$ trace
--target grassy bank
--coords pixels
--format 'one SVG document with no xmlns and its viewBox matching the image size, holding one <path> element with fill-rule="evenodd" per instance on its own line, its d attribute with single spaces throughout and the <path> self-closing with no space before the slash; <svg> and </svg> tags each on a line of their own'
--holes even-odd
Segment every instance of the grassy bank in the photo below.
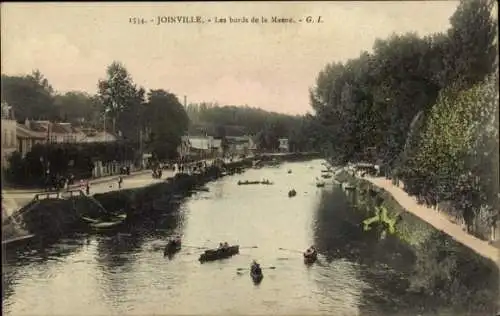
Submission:
<svg viewBox="0 0 500 316">
<path fill-rule="evenodd" d="M 450 306 L 450 311 L 467 311 L 474 314 L 487 314 L 492 315 L 497 312 L 499 305 L 499 272 L 495 263 L 479 255 L 472 250 L 459 243 L 449 236 L 420 219 L 406 210 L 385 190 L 377 187 L 365 180 L 354 177 L 345 171 L 341 171 L 336 177 L 339 182 L 347 182 L 354 186 L 355 190 L 347 191 L 354 206 L 352 215 L 362 226 L 362 221 L 375 215 L 375 206 L 383 206 L 387 211 L 387 217 L 395 221 L 395 230 L 393 234 L 387 233 L 386 239 L 380 239 L 379 244 L 392 244 L 413 254 L 411 265 L 407 270 L 408 285 L 405 291 L 407 295 L 429 303 L 437 301 L 444 302 Z M 380 230 L 374 229 L 363 232 L 377 238 L 381 238 Z"/>
</svg>

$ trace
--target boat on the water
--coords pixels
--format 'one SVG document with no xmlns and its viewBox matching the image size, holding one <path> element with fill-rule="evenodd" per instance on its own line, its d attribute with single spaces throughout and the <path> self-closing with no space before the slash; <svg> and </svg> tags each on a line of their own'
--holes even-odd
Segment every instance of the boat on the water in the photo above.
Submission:
<svg viewBox="0 0 500 316">
<path fill-rule="evenodd" d="M 321 177 L 325 179 L 333 178 L 332 177 L 332 175 L 327 173 L 328 174 L 322 174 Z"/>
<path fill-rule="evenodd" d="M 259 273 L 255 271 L 251 271 L 250 274 L 252 279 L 255 284 L 260 283 L 263 279 L 263 273 L 261 272 Z"/>
<path fill-rule="evenodd" d="M 317 259 L 317 251 L 313 248 L 312 247 L 310 248 L 304 252 L 303 257 L 304 255 L 304 263 L 309 264 L 310 264 L 314 263 Z"/>
<path fill-rule="evenodd" d="M 182 243 L 180 238 L 176 238 L 171 240 L 170 240 L 165 247 L 164 251 L 164 255 L 167 256 L 172 256 L 181 250 L 181 245 Z"/>
<path fill-rule="evenodd" d="M 83 220 L 88 222 L 90 227 L 95 230 L 101 231 L 102 230 L 106 230 L 115 228 L 125 223 L 127 216 L 126 214 L 120 214 L 116 215 L 113 215 L 104 220 L 99 220 L 88 218 L 84 218 L 82 217 Z"/>
<path fill-rule="evenodd" d="M 238 181 L 238 185 L 250 185 L 259 184 L 262 182 L 258 181 L 240 181 L 242 180 Z"/>
<path fill-rule="evenodd" d="M 261 282 L 263 278 L 263 274 L 259 264 L 258 264 L 254 261 L 252 264 L 250 271 L 250 275 L 254 283 L 257 284 Z"/>
<path fill-rule="evenodd" d="M 261 184 L 266 185 L 273 185 L 273 182 L 272 182 L 268 180 L 262 180 L 264 181 L 260 182 Z"/>
<path fill-rule="evenodd" d="M 296 196 L 297 192 L 293 189 L 288 192 L 288 197 L 292 197 Z"/>
<path fill-rule="evenodd" d="M 325 185 L 325 183 L 323 182 L 317 182 L 316 185 L 316 187 L 324 187 Z"/>
<path fill-rule="evenodd" d="M 237 254 L 239 254 L 239 245 L 228 246 L 230 247 L 206 250 L 205 252 L 200 255 L 199 259 L 200 263 L 203 263 L 209 261 L 214 261 L 229 258 Z"/>
</svg>

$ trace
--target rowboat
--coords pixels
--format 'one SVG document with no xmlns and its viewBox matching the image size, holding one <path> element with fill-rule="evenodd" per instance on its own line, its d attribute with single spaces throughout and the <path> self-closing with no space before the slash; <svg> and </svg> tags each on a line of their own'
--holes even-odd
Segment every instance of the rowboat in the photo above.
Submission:
<svg viewBox="0 0 500 316">
<path fill-rule="evenodd" d="M 296 191 L 293 189 L 289 191 L 288 194 L 289 197 L 293 197 L 296 196 L 297 192 L 296 194 Z"/>
<path fill-rule="evenodd" d="M 316 251 L 312 251 L 308 250 L 309 251 L 304 252 L 303 257 L 304 255 L 304 263 L 309 264 L 310 264 L 314 263 L 317 259 L 317 253 Z"/>
<path fill-rule="evenodd" d="M 212 261 L 224 259 L 229 258 L 237 254 L 239 254 L 239 245 L 235 245 L 227 248 L 224 248 L 207 250 L 202 254 L 200 255 L 199 259 L 200 263 L 203 263 L 208 261 Z"/>
<path fill-rule="evenodd" d="M 165 245 L 164 255 L 167 256 L 172 256 L 181 250 L 181 240 L 179 239 L 175 239 L 177 240 L 170 240 L 166 246 Z"/>
<path fill-rule="evenodd" d="M 127 215 L 125 214 L 122 214 L 114 216 L 108 221 L 104 221 L 90 222 L 89 225 L 92 228 L 96 230 L 105 230 L 115 228 L 121 225 L 126 221 Z M 85 219 L 88 220 L 89 218 Z"/>
<path fill-rule="evenodd" d="M 260 273 L 254 270 L 251 270 L 250 275 L 254 283 L 256 283 L 256 284 L 261 282 L 263 278 L 263 275 L 262 270 Z"/>
<path fill-rule="evenodd" d="M 262 183 L 259 181 L 238 181 L 239 182 L 236 184 L 240 185 L 252 185 L 258 184 Z"/>
</svg>

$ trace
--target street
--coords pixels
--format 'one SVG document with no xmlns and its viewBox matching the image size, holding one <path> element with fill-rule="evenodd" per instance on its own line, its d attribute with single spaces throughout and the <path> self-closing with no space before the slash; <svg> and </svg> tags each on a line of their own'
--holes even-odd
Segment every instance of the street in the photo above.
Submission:
<svg viewBox="0 0 500 316">
<path fill-rule="evenodd" d="M 2 204 L 3 212 L 5 212 L 4 216 L 7 217 L 27 204 L 34 198 L 36 194 L 43 193 L 43 191 L 33 192 L 34 191 L 12 190 L 7 191 L 2 191 Z M 154 179 L 151 174 L 152 170 L 146 170 L 127 176 L 123 176 L 123 181 L 121 189 L 130 189 L 144 187 L 152 184 L 159 183 L 170 177 L 174 177 L 174 171 L 170 170 L 163 170 L 162 177 L 161 179 Z M 90 182 L 90 191 L 91 195 L 119 190 L 118 183 L 119 174 L 105 178 L 97 179 Z M 206 160 L 207 164 L 211 164 L 214 160 Z M 79 185 L 75 185 L 70 188 L 73 189 L 77 189 Z M 233 162 L 239 161 L 241 159 L 234 159 Z M 225 163 L 230 162 L 226 158 Z"/>
</svg>

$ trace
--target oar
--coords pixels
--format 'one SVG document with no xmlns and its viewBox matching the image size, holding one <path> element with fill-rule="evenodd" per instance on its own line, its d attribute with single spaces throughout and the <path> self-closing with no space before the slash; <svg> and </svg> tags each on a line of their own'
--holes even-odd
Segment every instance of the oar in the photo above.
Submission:
<svg viewBox="0 0 500 316">
<path fill-rule="evenodd" d="M 238 247 L 241 249 L 252 249 L 253 248 L 254 249 L 259 247 L 257 246 L 249 246 L 245 247 Z"/>
<path fill-rule="evenodd" d="M 191 246 L 187 245 L 182 245 L 181 243 L 181 247 L 189 248 L 200 249 L 210 249 L 207 247 Z"/>
<path fill-rule="evenodd" d="M 293 252 L 302 253 L 303 253 L 303 251 L 292 249 L 283 248 L 279 248 L 279 250 L 284 250 Z"/>
<path fill-rule="evenodd" d="M 269 269 L 273 270 L 277 268 L 275 266 L 271 266 L 269 267 L 264 267 L 260 269 Z M 250 268 L 237 268 L 237 271 L 243 271 L 250 270 Z"/>
</svg>

